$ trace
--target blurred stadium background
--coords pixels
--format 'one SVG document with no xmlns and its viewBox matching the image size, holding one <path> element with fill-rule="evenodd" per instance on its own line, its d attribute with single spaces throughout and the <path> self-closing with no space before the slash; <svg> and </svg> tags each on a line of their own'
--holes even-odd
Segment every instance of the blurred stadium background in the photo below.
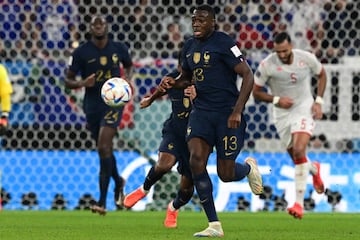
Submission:
<svg viewBox="0 0 360 240">
<path fill-rule="evenodd" d="M 360 36 L 359 1 L 330 0 L 104 0 L 0 0 L 0 60 L 8 69 L 14 89 L 13 108 L 10 118 L 11 126 L 7 135 L 1 139 L 0 151 L 1 193 L 3 209 L 86 209 L 97 196 L 98 159 L 94 144 L 85 128 L 85 119 L 81 108 L 82 90 L 69 92 L 64 87 L 63 82 L 67 61 L 73 49 L 88 38 L 88 27 L 92 14 L 104 14 L 109 21 L 111 38 L 125 42 L 131 49 L 135 65 L 134 83 L 135 95 L 132 103 L 128 104 L 115 144 L 119 170 L 127 179 L 126 192 L 130 192 L 141 184 L 151 164 L 134 150 L 134 146 L 155 157 L 161 134 L 162 123 L 170 114 L 170 105 L 166 98 L 159 100 L 148 109 L 139 111 L 139 100 L 153 91 L 164 75 L 176 67 L 176 54 L 180 41 L 191 34 L 191 12 L 194 6 L 200 4 L 210 4 L 216 8 L 218 28 L 230 34 L 245 53 L 251 66 L 255 70 L 261 59 L 272 51 L 272 37 L 277 31 L 286 30 L 291 33 L 295 46 L 314 52 L 325 65 L 328 75 L 328 84 L 325 96 L 325 116 L 318 124 L 312 141 L 309 147 L 311 159 L 321 162 L 327 193 L 321 196 L 312 193 L 311 179 L 309 179 L 306 207 L 308 211 L 332 211 L 353 212 L 360 211 L 360 126 L 359 122 L 360 106 Z M 237 160 L 241 161 L 248 155 L 256 156 L 263 174 L 266 192 L 260 198 L 251 194 L 246 181 L 223 184 L 216 176 L 215 158 L 211 156 L 208 168 L 213 180 L 216 205 L 219 211 L 259 210 L 280 211 L 293 201 L 293 166 L 280 144 L 274 127 L 271 121 L 271 106 L 256 102 L 251 98 L 245 112 L 248 125 L 245 148 Z M 133 209 L 137 210 L 150 209 L 154 210 L 163 209 L 176 191 L 178 175 L 174 172 L 162 179 L 149 195 Z M 112 191 L 108 192 L 108 209 L 114 209 Z M 187 208 L 198 210 L 199 205 L 195 199 Z"/>
</svg>

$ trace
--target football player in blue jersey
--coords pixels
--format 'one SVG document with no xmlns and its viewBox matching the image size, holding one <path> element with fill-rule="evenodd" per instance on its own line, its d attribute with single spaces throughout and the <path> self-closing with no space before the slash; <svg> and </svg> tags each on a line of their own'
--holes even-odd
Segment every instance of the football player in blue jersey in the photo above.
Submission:
<svg viewBox="0 0 360 240">
<path fill-rule="evenodd" d="M 185 89 L 169 89 L 165 92 L 157 90 L 150 96 L 143 99 L 140 104 L 140 108 L 145 108 L 151 105 L 155 99 L 167 94 L 171 102 L 172 111 L 168 119 L 164 122 L 162 132 L 162 140 L 159 147 L 158 160 L 155 165 L 151 167 L 144 181 L 143 185 L 132 192 L 125 197 L 124 204 L 125 208 L 130 208 L 146 196 L 152 186 L 166 174 L 178 161 L 178 171 L 181 175 L 180 188 L 175 199 L 170 202 L 168 206 L 166 217 L 163 225 L 168 228 L 175 228 L 177 224 L 178 209 L 190 201 L 193 195 L 194 187 L 189 162 L 189 154 L 185 137 L 189 115 L 192 108 L 192 102 L 196 95 L 195 87 L 191 85 Z M 178 69 L 164 77 L 174 79 L 180 74 L 181 68 L 179 63 Z"/>
<path fill-rule="evenodd" d="M 91 207 L 92 211 L 101 215 L 106 215 L 106 201 L 109 183 L 112 177 L 115 184 L 114 196 L 116 205 L 122 209 L 124 196 L 123 191 L 125 181 L 119 174 L 117 169 L 116 160 L 113 153 L 113 139 L 116 133 L 122 117 L 123 108 L 112 108 L 106 105 L 100 96 L 101 88 L 105 81 L 113 77 L 121 77 L 130 82 L 133 64 L 128 48 L 124 43 L 112 41 L 108 36 L 108 25 L 106 19 L 102 16 L 96 15 L 91 20 L 90 29 L 91 39 L 74 50 L 70 59 L 64 86 L 71 89 L 85 87 L 85 94 L 83 104 L 83 108 L 86 115 L 87 126 L 91 133 L 91 135 L 96 142 L 100 162 L 99 181 L 100 195 L 98 203 Z M 81 73 L 81 80 L 77 81 L 76 77 L 79 72 Z M 121 66 L 124 70 L 124 76 L 121 76 Z"/>
<path fill-rule="evenodd" d="M 215 30 L 216 22 L 214 9 L 208 5 L 203 5 L 195 8 L 192 18 L 193 37 L 189 38 L 184 44 L 182 56 L 182 75 L 175 81 L 166 79 L 159 84 L 160 91 L 173 87 L 183 87 L 184 83 L 194 82 L 196 88 L 197 96 L 194 101 L 193 109 L 190 115 L 187 132 L 188 147 L 190 152 L 190 166 L 195 187 L 209 222 L 209 226 L 205 230 L 195 233 L 195 237 L 222 237 L 224 233 L 214 205 L 212 183 L 206 168 L 209 156 L 215 145 L 217 160 L 217 172 L 220 179 L 225 182 L 238 181 L 247 176 L 252 192 L 257 195 L 263 193 L 262 179 L 255 159 L 250 157 L 246 159 L 244 164 L 235 161 L 244 143 L 246 123 L 242 113 L 251 92 L 254 80 L 253 73 L 243 55 L 232 38 L 226 34 Z M 243 80 L 239 91 L 237 85 L 237 80 L 240 75 Z"/>
</svg>

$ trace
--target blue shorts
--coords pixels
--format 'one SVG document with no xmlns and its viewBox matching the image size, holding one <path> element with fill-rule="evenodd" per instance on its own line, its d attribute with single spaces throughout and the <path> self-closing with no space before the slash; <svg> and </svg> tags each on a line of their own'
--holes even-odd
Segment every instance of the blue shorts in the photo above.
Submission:
<svg viewBox="0 0 360 240">
<path fill-rule="evenodd" d="M 244 145 L 244 139 L 245 135 L 246 123 L 245 119 L 242 115 L 240 126 L 235 129 L 227 127 L 227 123 L 229 115 L 223 112 L 214 112 L 201 110 L 197 109 L 193 109 L 190 115 L 188 126 L 187 137 L 186 136 L 187 141 L 192 138 L 196 137 L 201 138 L 207 142 L 212 149 L 215 145 L 217 155 L 217 159 L 223 159 L 236 160 L 237 157 Z"/>
<path fill-rule="evenodd" d="M 111 108 L 101 112 L 89 113 L 86 114 L 87 126 L 87 128 L 91 133 L 92 138 L 97 142 L 98 138 L 100 127 L 105 126 L 112 127 L 110 128 L 115 128 L 119 127 L 122 118 L 123 110 L 125 108 L 115 109 L 111 109 Z"/>
<path fill-rule="evenodd" d="M 159 147 L 159 151 L 161 152 L 165 152 L 174 155 L 176 158 L 177 163 L 178 161 L 178 166 L 177 171 L 178 169 L 179 174 L 183 175 L 192 180 L 192 176 L 190 168 L 189 159 L 190 156 L 185 139 L 185 130 L 183 136 L 175 134 L 174 133 L 171 129 L 165 127 L 162 131 L 162 140 Z"/>
</svg>

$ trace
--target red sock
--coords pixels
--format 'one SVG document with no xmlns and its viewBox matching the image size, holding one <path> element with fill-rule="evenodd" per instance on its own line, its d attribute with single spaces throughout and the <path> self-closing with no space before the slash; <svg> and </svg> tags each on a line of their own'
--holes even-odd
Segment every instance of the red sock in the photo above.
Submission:
<svg viewBox="0 0 360 240">
<path fill-rule="evenodd" d="M 307 158 L 305 156 L 299 159 L 295 159 L 294 161 L 295 165 L 302 164 L 307 162 Z"/>
</svg>

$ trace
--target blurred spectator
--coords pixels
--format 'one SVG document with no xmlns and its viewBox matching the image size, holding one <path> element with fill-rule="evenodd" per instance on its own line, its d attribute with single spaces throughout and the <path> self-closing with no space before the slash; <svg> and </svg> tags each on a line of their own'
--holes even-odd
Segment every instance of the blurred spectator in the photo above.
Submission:
<svg viewBox="0 0 360 240">
<path fill-rule="evenodd" d="M 178 49 L 179 45 L 183 40 L 186 36 L 191 36 L 192 32 L 192 29 L 188 27 L 191 26 L 191 20 L 189 16 L 188 17 L 179 15 L 168 15 L 161 20 L 162 24 L 162 39 L 164 42 L 163 46 L 164 45 L 168 49 L 175 50 L 173 49 Z"/>
<path fill-rule="evenodd" d="M 272 43 L 273 34 L 276 29 L 280 19 L 279 10 L 280 12 L 279 5 L 273 3 L 269 0 L 262 1 L 258 0 L 243 0 L 246 4 L 243 9 L 243 13 L 241 16 L 240 21 L 238 41 L 240 45 L 240 48 L 253 49 L 273 49 L 273 41 Z"/>
<path fill-rule="evenodd" d="M 231 36 L 234 39 L 236 39 L 238 30 L 238 17 L 239 15 L 235 12 L 235 8 L 236 8 L 239 1 L 233 0 L 235 1 L 231 1 L 226 5 L 224 6 L 222 12 L 221 9 L 217 15 L 216 24 L 217 24 L 216 29 L 224 32 Z"/>
<path fill-rule="evenodd" d="M 353 151 L 353 141 L 350 139 L 342 139 L 336 142 L 336 148 L 339 152 L 346 153 L 352 153 Z"/>
<path fill-rule="evenodd" d="M 175 48 L 179 46 L 180 42 L 182 42 L 183 38 L 181 33 L 180 26 L 178 23 L 171 23 L 167 25 L 167 29 L 169 36 L 169 41 L 173 43 Z"/>
<path fill-rule="evenodd" d="M 310 138 L 309 147 L 313 150 L 323 150 L 330 149 L 330 144 L 325 134 L 320 134 L 318 135 L 314 135 Z"/>
<path fill-rule="evenodd" d="M 314 36 L 314 30 L 312 30 L 321 24 L 321 17 L 323 10 L 322 6 L 324 2 L 321 0 L 292 0 L 288 1 L 281 1 L 281 12 L 282 18 L 280 28 L 283 31 L 288 31 L 293 40 L 294 47 L 310 51 L 312 51 L 311 42 Z"/>
<path fill-rule="evenodd" d="M 348 1 L 344 0 L 332 0 L 334 1 L 327 0 L 323 7 L 324 11 L 322 18 L 323 22 L 317 26 L 316 32 L 317 40 L 312 41 L 312 45 L 318 58 L 321 59 L 322 63 L 332 63 L 330 64 L 342 63 L 342 56 L 352 56 L 359 55 L 360 38 L 359 34 L 360 26 L 356 21 L 358 18 L 358 10 L 360 6 L 359 2 Z"/>
<path fill-rule="evenodd" d="M 21 40 L 24 44 L 25 47 L 29 53 L 27 60 L 30 61 L 35 58 L 41 55 L 40 53 L 43 46 L 43 44 L 40 38 L 41 32 L 41 28 L 40 24 L 35 24 L 34 26 L 34 22 L 36 22 L 37 18 L 36 13 L 24 12 L 23 18 L 23 22 L 22 27 L 20 34 Z"/>
<path fill-rule="evenodd" d="M 239 48 L 241 48 L 246 56 L 252 69 L 255 69 L 260 61 L 270 52 L 273 47 L 272 39 L 280 22 L 280 4 L 281 0 L 266 0 L 262 1 L 258 0 L 240 0 L 236 1 L 231 1 L 231 4 L 224 8 L 224 12 L 227 14 L 234 12 L 235 14 L 230 15 L 229 20 L 225 18 L 222 24 L 224 28 L 219 30 L 227 32 L 229 27 L 229 22 L 235 22 L 234 19 L 236 20 L 236 25 L 235 39 L 238 43 Z M 219 25 L 221 26 L 221 19 L 219 19 Z M 238 18 L 234 17 L 236 16 L 241 16 Z"/>
</svg>

